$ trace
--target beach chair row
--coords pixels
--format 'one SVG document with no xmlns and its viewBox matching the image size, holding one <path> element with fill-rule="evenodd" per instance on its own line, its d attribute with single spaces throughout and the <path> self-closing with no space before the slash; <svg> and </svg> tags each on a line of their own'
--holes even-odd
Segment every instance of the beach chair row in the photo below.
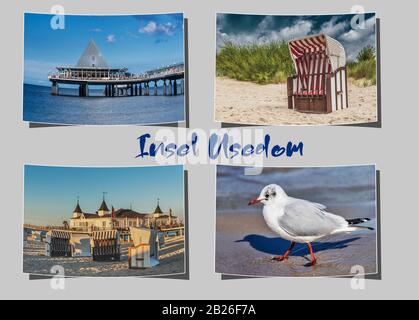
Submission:
<svg viewBox="0 0 419 320">
<path fill-rule="evenodd" d="M 46 255 L 50 257 L 92 257 L 93 261 L 104 262 L 117 261 L 121 261 L 121 254 L 120 235 L 117 230 L 97 231 L 90 233 L 81 233 L 59 230 L 52 230 L 47 233 L 45 247 Z M 159 264 L 159 247 L 164 246 L 164 240 L 158 237 L 158 232 L 152 229 L 138 228 L 130 228 L 130 235 L 134 246 L 128 248 L 128 260 L 129 268 L 134 269 L 150 268 Z"/>
</svg>

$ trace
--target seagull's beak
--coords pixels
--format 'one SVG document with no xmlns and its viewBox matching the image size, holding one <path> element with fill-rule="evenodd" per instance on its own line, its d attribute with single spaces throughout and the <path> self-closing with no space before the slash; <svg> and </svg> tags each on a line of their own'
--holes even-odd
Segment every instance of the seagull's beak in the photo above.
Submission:
<svg viewBox="0 0 419 320">
<path fill-rule="evenodd" d="M 264 199 L 265 198 L 256 198 L 250 201 L 249 202 L 248 204 L 249 206 L 254 205 L 261 203 Z"/>
</svg>

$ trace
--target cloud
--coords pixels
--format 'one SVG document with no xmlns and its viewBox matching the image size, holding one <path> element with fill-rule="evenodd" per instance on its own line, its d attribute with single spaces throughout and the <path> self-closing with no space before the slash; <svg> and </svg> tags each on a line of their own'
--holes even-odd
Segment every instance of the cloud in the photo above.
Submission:
<svg viewBox="0 0 419 320">
<path fill-rule="evenodd" d="M 355 60 L 361 49 L 367 46 L 371 46 L 375 48 L 376 44 L 376 37 L 375 28 L 376 20 L 375 16 L 366 20 L 364 28 L 360 29 L 350 29 L 339 36 L 338 39 L 343 45 L 347 52 L 348 60 Z"/>
<path fill-rule="evenodd" d="M 345 33 L 340 36 L 340 40 L 341 39 L 347 42 L 353 42 L 362 40 L 364 37 L 368 37 L 370 34 L 375 32 L 375 21 L 376 21 L 375 17 L 365 20 L 365 24 L 364 28 L 356 29 L 352 29 Z"/>
<path fill-rule="evenodd" d="M 256 44 L 261 44 L 273 42 L 286 42 L 290 40 L 320 33 L 326 34 L 340 41 L 345 48 L 347 54 L 348 60 L 354 60 L 362 48 L 369 45 L 375 47 L 375 24 L 376 18 L 373 16 L 365 21 L 365 29 L 353 29 L 351 26 L 351 20 L 352 16 L 333 16 L 329 18 L 319 20 L 317 17 L 297 17 L 290 19 L 286 17 L 267 16 L 260 20 L 255 26 L 243 27 L 243 22 L 238 28 L 238 24 L 232 23 L 232 19 L 227 19 L 228 15 L 221 14 L 217 16 L 217 52 L 229 41 L 237 45 Z"/>
<path fill-rule="evenodd" d="M 140 28 L 139 31 L 140 33 L 152 35 L 153 34 L 161 34 L 169 36 L 173 35 L 176 28 L 176 27 L 173 23 L 169 22 L 165 23 L 159 23 L 159 24 L 154 21 L 149 21 L 145 26 Z"/>
<path fill-rule="evenodd" d="M 344 21 L 338 22 L 338 17 L 334 16 L 336 17 L 332 17 L 332 19 L 322 24 L 322 25 L 319 32 L 317 33 L 323 33 L 328 35 L 331 37 L 335 37 L 341 34 L 347 29 L 348 25 L 349 25 L 347 21 Z"/>
<path fill-rule="evenodd" d="M 142 33 L 151 34 L 155 32 L 157 30 L 157 26 L 156 22 L 152 21 L 150 21 L 147 25 L 139 29 L 139 32 Z"/>
<path fill-rule="evenodd" d="M 223 28 L 224 19 L 218 19 L 217 32 L 217 51 L 227 42 L 231 42 L 238 45 L 253 44 L 261 44 L 273 42 L 279 42 L 288 41 L 291 39 L 303 37 L 311 33 L 313 29 L 313 24 L 310 20 L 300 19 L 293 25 L 277 30 L 274 25 L 275 22 L 272 16 L 267 16 L 259 23 L 254 31 L 250 32 L 231 33 L 229 34 L 221 32 Z"/>
<path fill-rule="evenodd" d="M 111 34 L 107 36 L 106 39 L 107 42 L 112 43 L 116 41 L 116 36 L 113 34 Z"/>
<path fill-rule="evenodd" d="M 173 30 L 174 32 L 175 26 L 170 22 L 167 23 L 159 25 L 159 29 L 165 34 L 171 36 L 169 35 L 173 35 Z"/>
</svg>

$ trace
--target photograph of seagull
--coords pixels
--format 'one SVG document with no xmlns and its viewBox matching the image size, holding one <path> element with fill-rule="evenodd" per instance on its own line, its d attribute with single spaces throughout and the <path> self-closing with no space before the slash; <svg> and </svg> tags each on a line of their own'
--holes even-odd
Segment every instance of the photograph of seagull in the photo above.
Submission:
<svg viewBox="0 0 419 320">
<path fill-rule="evenodd" d="M 348 233 L 361 230 L 375 230 L 372 228 L 359 225 L 371 220 L 367 218 L 346 219 L 340 216 L 327 212 L 324 205 L 288 196 L 284 190 L 278 185 L 272 184 L 263 188 L 263 189 L 258 197 L 250 201 L 248 205 L 252 205 L 263 204 L 263 216 L 266 223 L 269 228 L 283 239 L 291 242 L 291 247 L 282 255 L 272 259 L 276 261 L 283 261 L 288 259 L 291 252 L 297 243 L 307 243 L 311 257 L 310 267 L 316 265 L 317 261 L 311 243 L 325 237 L 341 233 Z"/>
</svg>

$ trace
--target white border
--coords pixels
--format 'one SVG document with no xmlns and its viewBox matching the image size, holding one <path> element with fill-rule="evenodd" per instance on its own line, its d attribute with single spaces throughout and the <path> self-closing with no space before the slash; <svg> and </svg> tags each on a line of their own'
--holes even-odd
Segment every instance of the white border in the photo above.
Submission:
<svg viewBox="0 0 419 320">
<path fill-rule="evenodd" d="M 375 170 L 375 195 L 376 199 L 375 206 L 376 230 L 376 272 L 374 273 L 337 275 L 325 276 L 264 276 L 228 273 L 221 273 L 216 271 L 217 261 L 217 210 L 217 189 L 218 167 L 223 166 L 245 168 L 250 166 L 242 165 L 216 165 L 215 176 L 215 199 L 214 230 L 214 274 L 237 277 L 237 280 L 266 279 L 274 278 L 291 279 L 334 279 L 347 278 L 357 276 L 364 276 L 379 275 L 380 273 L 379 258 L 379 254 L 378 233 L 382 231 L 377 229 L 380 227 L 378 216 L 378 208 L 377 204 L 380 198 L 378 193 L 377 182 L 377 164 L 355 164 L 353 165 L 318 166 L 264 166 L 263 169 L 267 168 L 274 169 L 292 168 L 293 169 L 316 168 L 342 168 L 355 167 L 374 166 Z M 380 222 L 382 218 L 382 210 L 380 210 Z"/>
<path fill-rule="evenodd" d="M 129 126 L 163 126 L 175 123 L 179 125 L 187 123 L 186 96 L 186 92 L 185 88 L 188 84 L 185 80 L 186 77 L 184 76 L 183 110 L 183 120 L 168 122 L 125 124 L 78 124 L 51 122 L 38 122 L 23 119 L 24 105 L 24 93 L 25 57 L 25 14 L 31 14 L 54 15 L 50 13 L 40 12 L 35 12 L 23 11 L 23 21 L 22 54 L 21 58 L 22 66 L 22 78 L 21 82 L 22 90 L 22 113 L 19 121 L 24 124 L 54 125 L 57 126 L 73 126 L 102 127 L 109 126 L 116 127 L 120 126 L 124 127 Z M 185 68 L 185 76 L 187 71 L 185 66 L 189 66 L 186 60 L 186 46 L 187 40 L 185 34 L 185 11 L 180 11 L 178 12 L 150 13 L 138 14 L 131 13 L 117 14 L 69 14 L 65 13 L 63 17 L 72 16 L 99 17 L 138 16 L 161 15 L 178 14 L 182 14 L 183 51 L 183 61 Z"/>
<path fill-rule="evenodd" d="M 164 166 L 156 165 L 132 166 L 75 166 L 53 165 L 48 165 L 28 163 L 23 163 L 23 191 L 22 193 L 23 197 L 22 201 L 23 205 L 22 219 L 20 228 L 23 228 L 25 215 L 25 167 L 28 166 L 49 167 L 62 168 L 81 168 L 94 169 L 137 168 L 146 168 L 150 167 L 154 168 L 167 167 L 182 167 L 183 197 L 183 203 L 182 201 L 185 226 L 184 239 L 184 272 L 180 273 L 157 274 L 157 275 L 150 274 L 146 275 L 120 276 L 70 276 L 64 275 L 64 278 L 73 279 L 126 279 L 145 278 L 149 279 L 167 277 L 182 275 L 187 275 L 188 268 L 186 255 L 187 255 L 186 237 L 190 237 L 187 233 L 188 227 L 186 223 L 187 220 L 189 225 L 189 215 L 187 218 L 185 214 L 189 214 L 189 210 L 187 213 L 187 207 L 185 193 L 186 195 L 185 184 L 185 165 L 162 165 Z M 30 275 L 45 277 L 54 277 L 54 274 L 41 274 L 26 272 L 23 271 L 24 263 L 23 259 L 24 257 L 24 241 L 22 236 L 21 238 L 21 270 L 20 274 L 25 276 Z M 169 279 L 167 280 L 185 280 L 183 279 Z M 168 278 L 162 278 L 165 280 Z"/>
<path fill-rule="evenodd" d="M 291 17 L 314 16 L 333 16 L 356 15 L 355 13 L 334 13 L 327 14 L 323 13 L 319 14 L 286 14 L 286 15 L 267 13 L 268 14 L 258 13 L 243 13 L 235 12 L 217 11 L 215 14 L 215 42 L 214 65 L 214 78 L 213 82 L 214 86 L 213 99 L 213 121 L 216 123 L 220 123 L 238 125 L 245 127 L 259 126 L 270 127 L 309 127 L 338 126 L 353 125 L 372 124 L 380 122 L 378 109 L 379 107 L 379 84 L 376 85 L 376 121 L 367 122 L 363 121 L 359 122 L 337 123 L 331 124 L 323 123 L 325 124 L 277 124 L 269 123 L 265 124 L 261 123 L 229 122 L 216 119 L 216 89 L 217 71 L 216 67 L 217 53 L 217 18 L 218 14 L 231 14 L 248 16 L 252 15 L 257 16 Z M 376 19 L 375 26 L 375 47 L 377 53 L 380 49 L 380 56 L 381 54 L 381 48 L 378 48 L 378 38 L 377 19 L 379 19 L 378 15 L 376 11 L 363 12 L 363 14 L 374 14 Z M 378 69 L 379 68 L 378 59 L 376 59 L 376 77 L 379 74 Z M 352 102 L 349 101 L 349 109 Z"/>
</svg>

